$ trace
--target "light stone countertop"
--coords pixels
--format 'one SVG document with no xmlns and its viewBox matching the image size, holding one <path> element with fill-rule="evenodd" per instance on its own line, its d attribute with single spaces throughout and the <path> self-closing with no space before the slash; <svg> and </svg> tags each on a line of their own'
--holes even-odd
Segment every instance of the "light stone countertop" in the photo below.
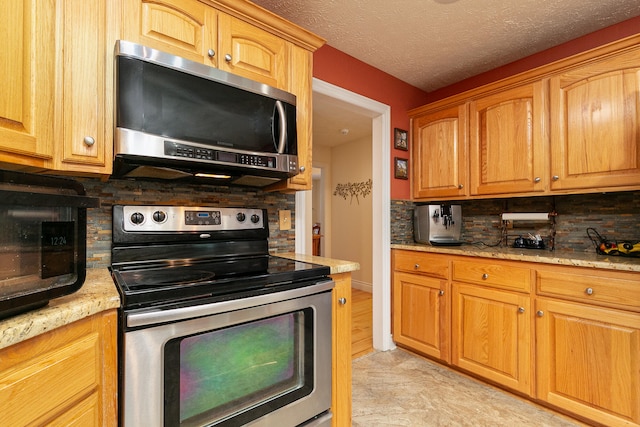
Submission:
<svg viewBox="0 0 640 427">
<path fill-rule="evenodd" d="M 470 245 L 452 246 L 434 246 L 417 243 L 413 244 L 392 244 L 391 249 L 401 249 L 444 254 L 522 261 L 560 265 L 564 265 L 621 271 L 640 272 L 640 257 L 607 256 L 594 253 L 576 252 L 569 252 L 498 247 L 491 247 Z"/>
<path fill-rule="evenodd" d="M 81 288 L 75 293 L 51 300 L 47 306 L 5 319 L 0 321 L 0 348 L 4 348 L 23 341 L 49 331 L 104 311 L 120 307 L 120 298 L 112 278 L 107 268 L 87 269 L 85 282 Z"/>
<path fill-rule="evenodd" d="M 290 252 L 286 253 L 271 253 L 271 255 L 303 262 L 313 263 L 330 267 L 330 274 L 335 274 L 351 272 L 359 270 L 360 266 L 358 262 L 348 261 L 311 255 L 307 255 Z"/>
</svg>

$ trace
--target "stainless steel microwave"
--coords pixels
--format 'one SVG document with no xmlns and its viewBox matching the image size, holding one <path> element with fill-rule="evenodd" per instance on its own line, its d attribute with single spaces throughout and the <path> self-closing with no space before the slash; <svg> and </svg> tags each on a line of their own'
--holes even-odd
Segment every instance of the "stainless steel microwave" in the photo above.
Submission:
<svg viewBox="0 0 640 427">
<path fill-rule="evenodd" d="M 121 40 L 117 42 L 115 50 L 116 98 L 116 125 L 114 139 L 114 177 L 184 180 L 214 180 L 226 183 L 263 186 L 298 174 L 296 110 L 296 97 L 290 93 L 192 61 L 144 46 Z"/>
<path fill-rule="evenodd" d="M 52 299 L 75 292 L 83 286 L 86 270 L 86 208 L 99 206 L 98 199 L 87 197 L 83 186 L 75 180 L 0 170 L 0 318 L 4 318 L 46 305 Z"/>
</svg>

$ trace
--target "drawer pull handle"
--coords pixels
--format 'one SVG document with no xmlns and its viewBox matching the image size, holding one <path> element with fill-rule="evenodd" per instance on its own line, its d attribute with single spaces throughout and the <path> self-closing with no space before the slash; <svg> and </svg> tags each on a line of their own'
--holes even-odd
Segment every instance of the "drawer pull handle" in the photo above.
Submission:
<svg viewBox="0 0 640 427">
<path fill-rule="evenodd" d="M 538 317 L 543 317 L 544 313 L 544 311 L 540 310 L 539 309 L 536 313 Z"/>
<path fill-rule="evenodd" d="M 414 266 L 414 269 L 418 270 L 420 267 L 420 265 L 416 263 Z"/>
<path fill-rule="evenodd" d="M 440 295 L 438 296 L 443 296 L 445 292 L 443 291 L 445 290 L 439 290 L 438 294 Z"/>
<path fill-rule="evenodd" d="M 520 313 L 524 313 L 525 312 L 525 308 L 521 306 L 521 307 L 518 308 L 518 312 Z"/>
<path fill-rule="evenodd" d="M 342 297 L 341 299 L 340 297 L 338 301 L 340 305 L 345 305 L 347 301 L 346 298 Z"/>
<path fill-rule="evenodd" d="M 592 295 L 594 291 L 593 290 L 591 287 L 589 287 L 585 289 L 585 293 L 588 295 Z"/>
<path fill-rule="evenodd" d="M 486 273 L 485 272 L 482 276 L 483 281 L 484 280 L 487 280 L 489 277 L 490 276 Z"/>
</svg>

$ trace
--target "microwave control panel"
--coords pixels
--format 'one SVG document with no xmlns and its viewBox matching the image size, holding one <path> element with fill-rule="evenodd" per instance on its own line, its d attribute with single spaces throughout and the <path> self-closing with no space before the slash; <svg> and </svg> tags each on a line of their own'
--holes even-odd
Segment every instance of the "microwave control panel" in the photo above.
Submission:
<svg viewBox="0 0 640 427">
<path fill-rule="evenodd" d="M 183 158 L 189 158 L 199 160 L 212 161 L 230 164 L 236 164 L 275 169 L 277 166 L 276 157 L 263 155 L 239 153 L 205 148 L 165 141 L 165 155 Z"/>
</svg>

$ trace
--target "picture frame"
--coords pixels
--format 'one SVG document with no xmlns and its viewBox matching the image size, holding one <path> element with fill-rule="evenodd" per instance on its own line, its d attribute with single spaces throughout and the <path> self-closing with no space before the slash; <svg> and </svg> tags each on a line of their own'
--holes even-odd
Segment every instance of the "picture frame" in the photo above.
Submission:
<svg viewBox="0 0 640 427">
<path fill-rule="evenodd" d="M 394 128 L 394 148 L 399 150 L 408 151 L 408 131 L 398 128 Z"/>
<path fill-rule="evenodd" d="M 395 157 L 394 160 L 394 177 L 397 179 L 403 179 L 408 180 L 408 159 Z"/>
</svg>

